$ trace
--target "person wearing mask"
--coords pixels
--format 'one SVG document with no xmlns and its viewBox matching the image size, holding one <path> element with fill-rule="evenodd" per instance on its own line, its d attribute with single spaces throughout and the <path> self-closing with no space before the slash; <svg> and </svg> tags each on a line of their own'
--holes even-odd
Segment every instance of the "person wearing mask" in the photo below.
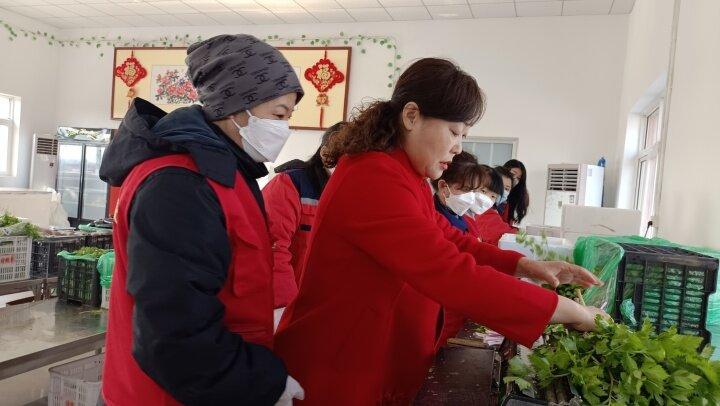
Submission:
<svg viewBox="0 0 720 406">
<path fill-rule="evenodd" d="M 512 184 L 511 177 L 509 171 L 500 165 L 494 169 L 483 165 L 483 172 L 487 175 L 483 178 L 486 182 L 478 189 L 478 194 L 487 197 L 487 200 L 496 202 L 496 204 L 481 214 L 475 217 L 476 223 L 481 235 L 482 241 L 494 245 L 498 245 L 500 238 L 506 234 L 513 234 L 517 232 L 517 228 L 511 226 L 502 218 L 497 209 L 498 206 L 504 203 L 504 199 L 508 197 Z"/>
<path fill-rule="evenodd" d="M 439 179 L 431 181 L 435 191 L 434 202 L 436 210 L 448 220 L 450 224 L 463 233 L 479 238 L 480 233 L 471 215 L 470 209 L 475 203 L 475 190 L 480 186 L 481 176 L 478 166 L 476 157 L 470 153 L 464 151 L 454 156 L 452 162 Z"/>
<path fill-rule="evenodd" d="M 498 197 L 498 200 L 496 204 L 496 207 L 504 206 L 507 201 L 513 185 L 512 178 L 512 173 L 507 169 L 503 166 L 495 166 L 494 171 L 501 177 L 503 186 L 502 191 L 502 195 Z"/>
<path fill-rule="evenodd" d="M 390 100 L 370 103 L 331 139 L 326 154 L 327 163 L 337 167 L 321 197 L 297 298 L 287 307 L 275 338 L 275 349 L 306 391 L 304 405 L 347 405 L 408 404 L 415 397 L 433 360 L 439 335 L 438 320 L 441 306 L 461 313 L 529 347 L 550 323 L 563 323 L 583 331 L 595 329 L 595 316 L 605 314 L 600 310 L 580 305 L 549 290 L 518 280 L 521 276 L 547 281 L 552 285 L 571 282 L 587 286 L 601 283 L 588 270 L 563 262 L 538 262 L 481 242 L 460 232 L 436 211 L 426 178 L 438 179 L 462 150 L 461 141 L 481 116 L 485 106 L 484 96 L 475 79 L 448 60 L 427 57 L 414 62 L 399 78 Z"/>
<path fill-rule="evenodd" d="M 317 209 L 317 205 L 323 190 L 329 179 L 331 170 L 326 168 L 322 159 L 322 155 L 331 136 L 336 133 L 343 123 L 337 123 L 326 130 L 322 137 L 320 146 L 309 160 L 290 167 L 295 169 L 282 170 L 287 166 L 281 165 L 276 169 L 279 173 L 262 190 L 266 208 L 274 262 L 274 269 L 275 319 L 277 323 L 283 309 L 296 297 L 301 276 L 301 267 L 307 248 L 309 238 Z"/>
<path fill-rule="evenodd" d="M 527 187 L 527 172 L 524 164 L 516 159 L 511 159 L 503 165 L 512 174 L 512 188 L 505 204 L 499 206 L 499 211 L 505 221 L 511 226 L 521 223 L 526 216 L 529 205 L 529 193 Z"/>
<path fill-rule="evenodd" d="M 121 186 L 113 231 L 116 259 L 110 303 L 102 392 L 107 405 L 136 405 L 225 404 L 290 405 L 293 398 L 303 398 L 302 387 L 288 375 L 282 360 L 272 352 L 273 328 L 272 254 L 266 223 L 263 200 L 256 179 L 268 174 L 263 163 L 275 160 L 290 134 L 288 120 L 304 93 L 293 68 L 278 50 L 250 35 L 220 35 L 191 45 L 187 51 L 188 74 L 203 104 L 180 108 L 168 114 L 145 100 L 135 98 L 102 160 L 100 177 L 113 186 Z"/>
<path fill-rule="evenodd" d="M 431 182 L 435 191 L 434 202 L 436 210 L 447 219 L 450 224 L 464 234 L 468 235 L 480 239 L 480 231 L 474 218 L 472 208 L 477 206 L 475 192 L 481 185 L 482 173 L 476 157 L 471 153 L 464 151 L 454 157 L 452 162 L 439 179 Z M 462 328 L 466 319 L 461 313 L 451 311 L 443 308 L 439 317 L 438 325 L 443 325 L 437 344 L 438 349 L 447 343 L 447 339 L 454 337 Z"/>
</svg>

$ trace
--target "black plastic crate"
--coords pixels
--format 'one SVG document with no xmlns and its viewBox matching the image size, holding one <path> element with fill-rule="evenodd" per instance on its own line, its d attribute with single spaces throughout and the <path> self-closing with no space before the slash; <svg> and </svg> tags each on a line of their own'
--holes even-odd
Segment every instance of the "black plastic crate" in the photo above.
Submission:
<svg viewBox="0 0 720 406">
<path fill-rule="evenodd" d="M 503 384 L 503 397 L 500 406 L 527 406 L 557 404 L 548 402 L 547 390 L 542 390 L 536 386 L 535 389 L 536 397 L 532 397 L 522 393 L 515 383 Z M 509 363 L 512 358 L 519 353 L 517 344 L 506 338 L 498 350 L 503 361 L 502 363 L 501 374 L 503 378 L 507 376 Z M 556 393 L 562 392 L 566 399 L 565 404 L 583 404 L 576 391 L 573 391 L 570 384 L 567 380 L 563 380 L 562 385 Z"/>
<path fill-rule="evenodd" d="M 31 261 L 31 278 L 54 277 L 58 275 L 59 269 L 59 258 L 57 254 L 62 251 L 74 252 L 85 244 L 85 236 L 49 236 L 34 240 L 33 239 Z"/>
<path fill-rule="evenodd" d="M 703 337 L 705 343 L 709 342 L 710 334 L 706 328 L 707 307 L 709 296 L 716 290 L 718 259 L 703 255 L 679 248 L 631 244 L 620 244 L 625 252 L 618 269 L 613 317 L 618 321 L 622 321 L 621 305 L 624 300 L 631 299 L 634 306 L 634 316 L 639 328 L 645 319 L 651 320 L 657 332 L 666 330 L 672 326 L 676 326 L 679 333 Z"/>
<path fill-rule="evenodd" d="M 112 233 L 89 233 L 85 238 L 85 246 L 90 247 L 96 247 L 106 249 L 113 249 L 113 244 Z"/>
<path fill-rule="evenodd" d="M 76 259 L 70 260 L 60 257 L 60 270 L 58 278 L 58 298 L 64 302 L 86 305 L 94 307 L 100 307 L 101 301 L 101 287 L 99 281 L 99 274 L 97 270 L 97 260 Z"/>
</svg>

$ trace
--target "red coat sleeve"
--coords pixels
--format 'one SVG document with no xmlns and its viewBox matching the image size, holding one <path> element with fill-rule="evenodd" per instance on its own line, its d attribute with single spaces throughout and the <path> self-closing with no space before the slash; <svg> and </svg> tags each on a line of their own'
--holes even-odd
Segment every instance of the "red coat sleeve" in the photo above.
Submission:
<svg viewBox="0 0 720 406">
<path fill-rule="evenodd" d="M 292 264 L 292 255 L 290 249 L 295 233 L 299 227 L 301 211 L 301 204 L 299 195 L 289 176 L 283 173 L 276 176 L 263 188 L 262 192 L 268 219 L 269 230 L 272 246 L 274 265 L 273 280 L 275 308 L 285 307 L 297 296 L 298 288 Z"/>
<path fill-rule="evenodd" d="M 516 270 L 518 261 L 524 256 L 514 251 L 508 251 L 502 250 L 492 245 L 479 241 L 470 235 L 464 234 L 450 224 L 445 217 L 436 212 L 435 218 L 440 228 L 443 232 L 446 238 L 456 244 L 460 251 L 470 253 L 474 257 L 478 264 L 482 264 L 490 266 L 500 271 L 509 275 L 514 275 Z"/>
<path fill-rule="evenodd" d="M 554 292 L 526 283 L 492 268 L 489 263 L 510 265 L 510 256 L 473 241 L 474 247 L 469 247 L 471 239 L 460 239 L 453 233 L 446 232 L 439 224 L 430 203 L 425 204 L 430 195 L 415 182 L 424 182 L 416 178 L 410 179 L 402 174 L 405 170 L 398 162 L 391 159 L 375 159 L 371 164 L 355 166 L 346 171 L 344 179 L 335 180 L 343 185 L 336 190 L 333 206 L 328 206 L 328 210 L 339 210 L 344 219 L 338 235 L 377 261 L 379 272 L 389 272 L 421 293 L 449 309 L 465 314 L 474 320 L 528 347 L 543 332 L 557 305 L 558 298 Z M 460 252 L 460 246 L 476 255 Z M 368 193 L 368 185 L 372 185 L 372 193 Z"/>
<path fill-rule="evenodd" d="M 500 239 L 504 234 L 517 232 L 517 228 L 510 226 L 496 210 L 492 209 L 475 218 L 480 231 L 482 241 L 489 243 L 487 244 L 497 245 Z"/>
</svg>

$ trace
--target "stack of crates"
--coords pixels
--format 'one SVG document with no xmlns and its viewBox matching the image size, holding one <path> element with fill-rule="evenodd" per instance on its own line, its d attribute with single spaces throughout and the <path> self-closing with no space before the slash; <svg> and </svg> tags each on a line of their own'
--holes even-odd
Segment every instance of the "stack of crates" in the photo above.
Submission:
<svg viewBox="0 0 720 406">
<path fill-rule="evenodd" d="M 679 333 L 703 337 L 705 343 L 709 342 L 710 335 L 706 328 L 707 308 L 709 297 L 716 289 L 718 259 L 692 252 L 681 248 L 630 244 L 620 244 L 626 252 L 619 265 L 613 316 L 616 320 L 622 320 L 621 305 L 624 300 L 631 300 L 634 306 L 634 316 L 639 325 L 646 319 L 650 321 L 658 332 L 666 330 L 672 326 L 676 326 Z"/>
<path fill-rule="evenodd" d="M 32 243 L 32 238 L 25 236 L 7 236 L 5 237 L 0 237 L 0 283 L 3 283 L 30 279 Z"/>
<path fill-rule="evenodd" d="M 84 245 L 86 237 L 82 235 L 78 236 L 48 236 L 33 240 L 31 262 L 31 269 L 30 276 L 33 278 L 42 278 L 58 276 L 59 268 L 59 259 L 57 254 L 62 251 L 66 251 L 73 252 L 80 248 Z"/>
</svg>

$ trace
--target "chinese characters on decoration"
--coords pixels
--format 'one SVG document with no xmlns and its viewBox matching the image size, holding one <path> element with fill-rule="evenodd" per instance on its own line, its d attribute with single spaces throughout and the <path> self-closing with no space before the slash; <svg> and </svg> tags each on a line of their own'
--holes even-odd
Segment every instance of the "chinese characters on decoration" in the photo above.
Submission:
<svg viewBox="0 0 720 406">
<path fill-rule="evenodd" d="M 128 105 L 129 107 L 136 93 L 133 87 L 134 85 L 147 76 L 147 71 L 134 56 L 134 52 L 130 54 L 132 55 L 126 59 L 123 63 L 115 68 L 115 76 L 121 79 L 129 88 L 127 95 L 128 99 Z"/>
<path fill-rule="evenodd" d="M 345 79 L 345 75 L 339 71 L 333 62 L 327 58 L 327 50 L 323 57 L 311 67 L 306 70 L 304 75 L 305 79 L 311 82 L 313 86 L 320 92 L 316 98 L 316 105 L 320 108 L 320 120 L 319 127 L 324 129 L 323 117 L 324 119 L 324 107 L 329 106 L 330 101 L 327 92 L 338 83 L 342 83 Z"/>
</svg>

